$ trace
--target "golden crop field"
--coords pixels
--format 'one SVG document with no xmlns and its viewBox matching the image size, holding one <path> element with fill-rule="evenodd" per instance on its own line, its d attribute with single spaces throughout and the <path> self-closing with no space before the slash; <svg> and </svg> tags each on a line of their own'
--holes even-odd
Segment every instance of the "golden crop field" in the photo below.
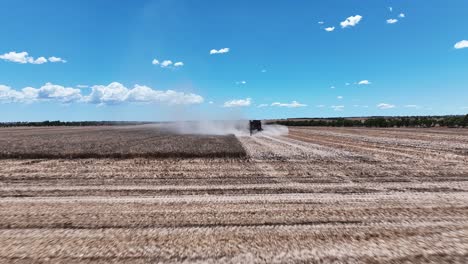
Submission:
<svg viewBox="0 0 468 264">
<path fill-rule="evenodd" d="M 0 263 L 173 263 L 178 262 L 211 263 L 468 263 L 468 130 L 437 128 L 426 129 L 312 128 L 301 127 L 289 128 L 289 134 L 280 136 L 261 133 L 251 136 L 222 136 L 176 135 L 145 126 L 130 128 L 32 128 L 0 129 Z"/>
</svg>

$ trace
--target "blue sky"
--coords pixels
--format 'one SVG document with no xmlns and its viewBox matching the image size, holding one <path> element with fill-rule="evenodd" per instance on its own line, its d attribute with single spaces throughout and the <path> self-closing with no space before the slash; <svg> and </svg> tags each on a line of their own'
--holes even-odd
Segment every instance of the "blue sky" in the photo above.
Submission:
<svg viewBox="0 0 468 264">
<path fill-rule="evenodd" d="M 347 116 L 466 114 L 468 108 L 468 0 L 442 0 L 362 0 L 294 1 L 234 0 L 230 1 L 150 0 L 128 1 L 96 0 L 65 1 L 55 0 L 3 0 L 0 22 L 0 121 L 75 120 L 146 120 L 252 118 L 319 117 Z"/>
</svg>

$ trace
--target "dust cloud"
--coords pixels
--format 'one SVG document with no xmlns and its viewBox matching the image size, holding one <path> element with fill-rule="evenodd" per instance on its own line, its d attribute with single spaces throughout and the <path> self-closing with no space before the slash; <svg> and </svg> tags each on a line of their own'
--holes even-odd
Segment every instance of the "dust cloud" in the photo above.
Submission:
<svg viewBox="0 0 468 264">
<path fill-rule="evenodd" d="M 164 113 L 158 113 L 164 115 L 168 121 L 168 122 L 163 125 L 164 129 L 168 130 L 172 133 L 181 134 L 216 135 L 228 135 L 232 134 L 236 136 L 250 136 L 249 125 L 249 121 L 244 114 L 241 109 L 222 109 L 219 111 L 210 111 L 206 109 L 195 108 L 191 107 L 182 106 L 180 107 L 173 107 L 165 109 Z M 286 126 L 276 125 L 266 125 L 263 121 L 262 123 L 263 131 L 254 133 L 253 136 L 264 135 L 274 136 L 287 135 L 289 130 Z"/>
<path fill-rule="evenodd" d="M 263 131 L 259 134 L 261 135 L 263 134 L 271 136 L 281 136 L 288 135 L 289 131 L 288 127 L 287 126 L 279 125 L 264 125 L 263 123 L 262 128 L 263 126 Z"/>
<path fill-rule="evenodd" d="M 166 128 L 175 133 L 180 134 L 189 134 L 212 135 L 228 135 L 232 134 L 236 136 L 250 136 L 249 127 L 249 120 L 225 120 L 221 121 L 215 120 L 199 120 L 195 121 L 187 121 L 175 122 L 168 124 Z M 288 135 L 288 129 L 286 126 L 276 125 L 268 125 L 262 124 L 263 131 L 254 133 L 254 136 L 263 135 L 275 136 Z"/>
</svg>

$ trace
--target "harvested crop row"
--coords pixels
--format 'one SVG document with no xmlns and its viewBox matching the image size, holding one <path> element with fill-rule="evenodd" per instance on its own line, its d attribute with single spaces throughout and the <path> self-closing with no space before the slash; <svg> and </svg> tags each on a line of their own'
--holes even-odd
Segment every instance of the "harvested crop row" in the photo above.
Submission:
<svg viewBox="0 0 468 264">
<path fill-rule="evenodd" d="M 37 260 L 72 263 L 100 263 L 104 262 L 133 263 L 185 262 L 206 263 L 285 263 L 304 262 L 309 263 L 322 262 L 366 262 L 370 263 L 381 262 L 407 262 L 462 263 L 466 258 L 467 245 L 459 242 L 466 238 L 466 230 L 455 229 L 452 223 L 421 223 L 417 225 L 409 223 L 397 226 L 389 224 L 384 230 L 379 226 L 358 226 L 351 224 L 344 225 L 282 226 L 194 228 L 97 229 L 97 230 L 52 229 L 5 230 L 0 233 L 0 242 L 16 241 L 15 244 L 4 244 L 0 249 L 0 260 L 7 262 L 26 263 Z M 21 248 L 16 245 L 28 242 L 29 248 Z M 42 243 L 45 239 L 49 241 L 60 241 L 60 245 L 53 243 Z"/>
<path fill-rule="evenodd" d="M 238 138 L 249 158 L 174 158 L 160 159 L 146 158 L 124 159 L 0 159 L 0 262 L 11 263 L 51 262 L 64 263 L 137 263 L 160 262 L 236 263 L 255 262 L 280 263 L 346 263 L 403 263 L 463 263 L 468 261 L 468 165 L 463 154 L 428 139 L 449 141 L 448 146 L 464 143 L 459 137 L 421 129 L 421 140 L 416 132 L 398 134 L 396 129 L 387 137 L 384 131 L 358 132 L 329 128 L 291 128 L 288 136 L 258 135 Z M 136 132 L 128 129 L 115 134 L 121 141 L 114 146 L 129 152 L 164 141 L 167 135 L 153 137 L 149 131 Z M 79 131 L 90 142 L 99 142 L 92 136 L 106 137 L 109 132 L 98 130 L 90 132 Z M 142 140 L 135 143 L 128 139 L 134 137 Z M 68 130 L 62 137 L 75 135 Z"/>
<path fill-rule="evenodd" d="M 430 150 L 434 150 L 459 153 L 468 150 L 468 143 L 457 141 L 452 137 L 448 137 L 444 140 L 426 140 L 410 138 L 405 137 L 405 134 L 395 137 L 386 137 L 385 134 L 377 136 L 368 135 L 365 133 L 346 133 L 346 130 L 336 129 L 325 130 L 321 129 L 299 128 L 295 128 L 291 131 L 299 131 L 306 134 L 326 136 L 332 138 L 342 138 L 349 139 L 353 141 L 395 146 L 409 147 Z"/>
</svg>

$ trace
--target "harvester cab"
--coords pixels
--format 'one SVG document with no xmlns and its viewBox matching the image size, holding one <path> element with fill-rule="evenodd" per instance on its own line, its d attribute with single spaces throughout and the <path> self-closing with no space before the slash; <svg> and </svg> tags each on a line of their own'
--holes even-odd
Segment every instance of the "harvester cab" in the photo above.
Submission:
<svg viewBox="0 0 468 264">
<path fill-rule="evenodd" d="M 251 137 L 252 135 L 255 131 L 259 132 L 263 130 L 262 127 L 262 125 L 261 120 L 250 120 L 249 123 L 249 128 Z"/>
</svg>

